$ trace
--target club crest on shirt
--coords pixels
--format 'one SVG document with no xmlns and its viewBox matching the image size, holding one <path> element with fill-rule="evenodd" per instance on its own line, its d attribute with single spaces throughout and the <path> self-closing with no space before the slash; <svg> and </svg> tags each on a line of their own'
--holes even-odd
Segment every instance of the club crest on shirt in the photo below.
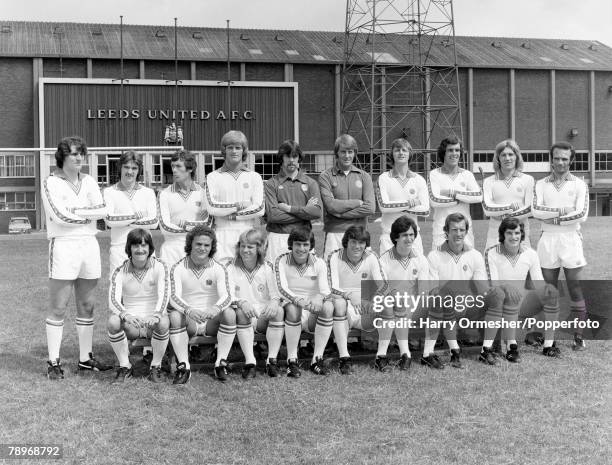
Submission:
<svg viewBox="0 0 612 465">
<path fill-rule="evenodd" d="M 467 264 L 464 264 L 463 267 L 463 271 L 467 271 L 468 269 L 468 268 Z"/>
<path fill-rule="evenodd" d="M 467 184 L 463 181 L 461 181 L 460 184 L 461 187 L 465 187 L 466 185 Z"/>
<path fill-rule="evenodd" d="M 522 192 L 522 188 L 519 186 L 517 186 L 516 191 L 518 192 Z"/>
<path fill-rule="evenodd" d="M 413 268 L 412 271 L 413 275 L 414 275 L 416 276 L 418 272 L 416 268 Z"/>
<path fill-rule="evenodd" d="M 240 291 L 240 286 L 239 285 L 235 285 L 235 291 Z"/>
<path fill-rule="evenodd" d="M 363 184 L 361 180 L 360 181 L 359 179 L 355 181 L 355 185 L 357 188 L 361 188 Z"/>
<path fill-rule="evenodd" d="M 249 189 L 249 184 L 247 183 L 243 183 L 243 188 L 247 189 L 248 187 Z"/>
<path fill-rule="evenodd" d="M 263 293 L 265 290 L 265 286 L 263 284 L 259 284 L 257 288 L 259 292 L 259 293 Z"/>
<path fill-rule="evenodd" d="M 317 280 L 317 276 L 312 276 L 309 278 L 313 281 Z"/>
<path fill-rule="evenodd" d="M 336 188 L 338 185 L 339 184 L 335 181 L 334 180 L 331 184 L 332 188 Z"/>
<path fill-rule="evenodd" d="M 201 205 L 201 201 L 196 201 L 195 204 L 196 206 L 200 207 Z"/>
<path fill-rule="evenodd" d="M 302 184 L 301 189 L 305 192 L 309 191 L 308 190 L 308 186 L 304 184 Z"/>
<path fill-rule="evenodd" d="M 567 193 L 568 198 L 569 197 L 573 197 L 575 193 L 574 192 L 573 190 L 569 190 Z"/>
<path fill-rule="evenodd" d="M 211 285 L 213 284 L 213 281 L 209 279 L 206 280 L 206 285 L 210 286 Z"/>
<path fill-rule="evenodd" d="M 416 192 L 417 191 L 413 188 L 411 188 L 410 190 L 409 188 L 409 193 L 411 194 L 415 194 Z"/>
<path fill-rule="evenodd" d="M 367 272 L 366 274 L 365 272 L 361 274 L 362 279 L 368 278 L 367 277 Z"/>
</svg>

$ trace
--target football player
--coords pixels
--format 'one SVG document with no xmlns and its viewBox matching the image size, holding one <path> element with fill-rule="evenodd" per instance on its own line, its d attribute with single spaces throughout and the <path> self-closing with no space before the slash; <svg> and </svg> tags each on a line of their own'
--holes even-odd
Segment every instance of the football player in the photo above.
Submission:
<svg viewBox="0 0 612 465">
<path fill-rule="evenodd" d="M 124 249 L 128 259 L 114 270 L 111 276 L 109 291 L 109 307 L 112 312 L 107 323 L 109 341 L 119 361 L 119 367 L 117 371 L 116 382 L 122 382 L 134 374 L 129 359 L 128 341 L 142 337 L 151 339 L 153 356 L 150 366 L 149 379 L 155 383 L 163 382 L 161 363 L 169 340 L 169 321 L 166 308 L 169 300 L 169 271 L 167 265 L 153 256 L 154 246 L 151 234 L 144 229 L 138 228 L 128 232 Z"/>
<path fill-rule="evenodd" d="M 217 243 L 215 232 L 207 226 L 197 226 L 186 234 L 185 249 L 186 257 L 179 261 L 172 267 L 170 275 L 172 309 L 169 314 L 170 322 L 170 340 L 177 358 L 177 368 L 173 384 L 185 384 L 190 380 L 191 372 L 188 357 L 189 337 L 197 335 L 216 336 L 218 344 L 214 373 L 217 380 L 226 381 L 228 376 L 227 359 L 236 334 L 236 311 L 230 306 L 231 302 L 228 274 L 226 268 L 214 259 Z"/>
<path fill-rule="evenodd" d="M 467 223 L 465 241 L 470 247 L 474 246 L 474 237 L 471 227 L 470 204 L 482 202 L 482 192 L 473 175 L 470 171 L 459 167 L 459 162 L 464 149 L 462 143 L 456 136 L 450 136 L 442 140 L 437 150 L 437 157 L 442 166 L 431 171 L 428 180 L 428 186 L 430 198 L 430 204 L 433 209 L 433 220 L 432 233 L 433 237 L 432 250 L 443 244 L 447 238 L 444 228 L 446 218 L 453 213 L 462 213 Z"/>
<path fill-rule="evenodd" d="M 60 349 L 63 335 L 64 319 L 68 302 L 74 289 L 76 308 L 76 326 L 79 343 L 78 371 L 107 371 L 113 367 L 96 360 L 93 355 L 94 293 L 101 274 L 101 264 L 99 244 L 95 237 L 97 233 L 96 220 L 105 218 L 108 211 L 97 183 L 93 177 L 80 173 L 87 156 L 87 145 L 82 138 L 74 136 L 61 139 L 55 155 L 57 169 L 42 183 L 42 198 L 44 206 L 49 244 L 49 305 L 46 321 L 46 330 L 49 360 L 47 370 L 48 378 L 52 380 L 64 379 L 64 373 L 60 360 Z"/>
<path fill-rule="evenodd" d="M 363 280 L 375 282 L 377 289 L 376 294 L 382 294 L 386 287 L 386 281 L 383 271 L 376 255 L 371 251 L 367 249 L 370 245 L 370 234 L 361 226 L 350 226 L 343 235 L 342 242 L 342 248 L 332 252 L 328 257 L 327 261 L 330 285 L 334 306 L 333 329 L 334 338 L 339 352 L 339 367 L 341 374 L 353 374 L 351 359 L 348 350 L 348 331 L 353 328 L 371 332 L 374 328 L 374 321 L 375 315 L 370 301 L 362 300 L 361 286 Z"/>
<path fill-rule="evenodd" d="M 255 368 L 256 362 L 253 350 L 254 332 L 265 333 L 268 346 L 268 355 L 266 361 L 266 373 L 271 377 L 277 377 L 279 373 L 277 358 L 284 334 L 284 311 L 280 304 L 280 298 L 276 284 L 272 265 L 264 259 L 266 242 L 265 234 L 258 229 L 252 229 L 242 233 L 237 244 L 235 257 L 228 265 L 228 270 L 233 303 L 236 310 L 237 326 L 237 337 L 245 357 L 245 365 L 241 376 L 246 379 L 255 377 L 256 372 Z"/>
<path fill-rule="evenodd" d="M 214 219 L 215 230 L 218 240 L 217 260 L 229 260 L 234 257 L 235 247 L 241 233 L 258 226 L 265 211 L 264 191 L 262 178 L 259 173 L 250 170 L 244 165 L 248 154 L 248 142 L 246 137 L 241 131 L 230 131 L 221 138 L 221 153 L 224 158 L 223 166 L 207 175 L 206 184 L 206 207 L 208 212 Z"/>
<path fill-rule="evenodd" d="M 279 256 L 275 263 L 275 272 L 276 280 L 281 297 L 284 301 L 285 321 L 285 335 L 288 361 L 287 376 L 296 378 L 302 376 L 297 360 L 298 345 L 300 340 L 302 329 L 308 331 L 314 331 L 314 351 L 310 371 L 318 375 L 327 375 L 329 371 L 323 362 L 324 350 L 332 331 L 334 312 L 334 306 L 331 300 L 331 293 L 327 278 L 327 269 L 324 261 L 311 253 L 315 245 L 314 234 L 306 228 L 297 227 L 290 232 L 288 241 L 289 252 Z"/>
</svg>

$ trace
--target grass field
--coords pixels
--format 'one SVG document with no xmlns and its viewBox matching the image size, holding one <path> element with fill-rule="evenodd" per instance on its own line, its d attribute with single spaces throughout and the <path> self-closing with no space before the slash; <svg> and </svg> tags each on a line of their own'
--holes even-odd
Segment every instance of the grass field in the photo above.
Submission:
<svg viewBox="0 0 612 465">
<path fill-rule="evenodd" d="M 0 444 L 63 444 L 63 463 L 112 464 L 126 463 L 271 464 L 453 464 L 608 464 L 612 451 L 612 342 L 589 341 L 587 353 L 573 353 L 567 340 L 560 343 L 563 359 L 547 360 L 534 349 L 521 346 L 523 361 L 520 365 L 501 364 L 491 368 L 478 363 L 474 354 L 467 356 L 466 369 L 434 371 L 416 365 L 407 373 L 378 374 L 365 362 L 357 365 L 355 375 L 348 378 L 335 373 L 324 379 L 305 372 L 300 380 L 270 379 L 261 374 L 248 384 L 236 374 L 223 386 L 206 373 L 195 373 L 188 386 L 154 385 L 143 379 L 134 379 L 119 387 L 109 384 L 114 375 L 80 376 L 75 373 L 78 353 L 73 303 L 66 319 L 62 357 L 67 379 L 56 383 L 46 380 L 46 347 L 44 325 L 47 290 L 47 239 L 37 232 L 27 237 L 0 237 L 2 315 L 6 321 L 0 328 L 0 391 L 2 395 Z M 588 265 L 584 278 L 610 280 L 612 252 L 606 246 L 612 218 L 590 218 L 583 230 Z M 101 360 L 115 360 L 105 334 L 107 284 L 103 279 L 98 287 L 94 349 Z M 100 234 L 104 274 L 108 268 L 108 233 Z M 487 223 L 475 222 L 477 247 L 482 248 Z M 431 223 L 422 224 L 425 250 L 429 249 L 428 233 Z M 539 229 L 534 225 L 531 238 L 537 239 Z"/>
</svg>

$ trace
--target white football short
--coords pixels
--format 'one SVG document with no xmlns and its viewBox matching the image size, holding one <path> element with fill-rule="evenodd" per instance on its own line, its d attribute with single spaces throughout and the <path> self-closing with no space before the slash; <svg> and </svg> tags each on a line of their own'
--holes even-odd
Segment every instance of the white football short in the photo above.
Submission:
<svg viewBox="0 0 612 465">
<path fill-rule="evenodd" d="M 285 234 L 279 233 L 269 232 L 267 236 L 267 245 L 266 260 L 273 264 L 274 264 L 277 257 L 289 251 L 288 246 L 288 240 L 289 234 Z"/>
<path fill-rule="evenodd" d="M 101 264 L 99 244 L 95 236 L 82 236 L 80 237 L 67 237 L 51 238 L 49 245 L 49 260 L 48 264 L 49 274 L 49 278 L 61 280 L 74 280 L 78 278 L 85 279 L 99 279 L 101 276 Z"/>
<path fill-rule="evenodd" d="M 216 226 L 215 231 L 217 239 L 217 250 L 214 257 L 217 261 L 224 262 L 233 259 L 236 255 L 236 248 L 238 244 L 240 235 L 246 230 L 250 229 L 250 222 L 248 228 L 229 228 Z"/>
<path fill-rule="evenodd" d="M 182 236 L 170 238 L 167 236 L 164 237 L 164 241 L 160 249 L 160 259 L 170 267 L 185 257 L 185 239 L 186 235 L 180 235 Z"/>
<path fill-rule="evenodd" d="M 338 249 L 342 248 L 342 239 L 345 233 L 333 233 L 329 232 L 325 233 L 324 252 L 324 259 L 327 260 L 327 257 L 334 251 Z"/>
<path fill-rule="evenodd" d="M 581 234 L 577 231 L 572 231 L 556 233 L 544 231 L 539 240 L 537 248 L 538 257 L 542 268 L 549 269 L 554 269 L 562 267 L 570 269 L 582 267 L 587 264 L 583 251 L 582 240 Z"/>
</svg>

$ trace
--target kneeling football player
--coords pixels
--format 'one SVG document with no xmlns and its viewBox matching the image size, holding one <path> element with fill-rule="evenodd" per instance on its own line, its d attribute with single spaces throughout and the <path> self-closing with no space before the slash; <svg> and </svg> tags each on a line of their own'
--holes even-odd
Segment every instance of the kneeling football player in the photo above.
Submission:
<svg viewBox="0 0 612 465">
<path fill-rule="evenodd" d="M 228 270 L 233 303 L 236 310 L 237 330 L 237 337 L 245 358 L 245 365 L 241 376 L 246 379 L 255 377 L 256 372 L 255 368 L 256 364 L 253 348 L 254 332 L 265 333 L 268 346 L 268 355 L 266 361 L 266 373 L 271 377 L 278 377 L 277 356 L 281 345 L 284 333 L 284 312 L 281 305 L 272 265 L 265 260 L 266 248 L 266 238 L 264 233 L 256 228 L 241 233 L 236 249 L 236 256 L 228 265 Z"/>
<path fill-rule="evenodd" d="M 418 234 L 418 227 L 416 222 L 406 215 L 398 218 L 391 224 L 390 237 L 393 247 L 381 255 L 380 262 L 383 270 L 388 280 L 390 290 L 386 293 L 393 296 L 401 293 L 405 295 L 417 295 L 427 291 L 430 274 L 428 261 L 415 245 Z M 409 324 L 398 324 L 392 325 L 391 321 L 399 322 L 419 319 L 424 308 L 411 308 L 407 306 L 401 307 L 396 304 L 391 308 L 383 308 L 380 315 L 382 320 L 378 327 L 379 338 L 378 347 L 375 363 L 375 368 L 384 373 L 391 371 L 387 354 L 388 348 L 392 334 L 394 333 L 400 350 L 400 357 L 399 368 L 403 371 L 410 369 L 412 360 L 408 342 Z"/>
<path fill-rule="evenodd" d="M 323 353 L 332 331 L 334 311 L 334 307 L 331 299 L 325 262 L 311 253 L 315 246 L 314 236 L 310 230 L 298 226 L 290 232 L 288 240 L 289 252 L 279 256 L 275 263 L 275 275 L 281 297 L 286 302 L 284 306 L 285 314 L 285 333 L 288 361 L 287 376 L 298 378 L 301 374 L 297 360 L 298 347 L 302 329 L 309 331 L 314 331 L 314 351 L 310 371 L 318 375 L 326 375 L 330 373 L 323 363 Z"/>
<path fill-rule="evenodd" d="M 342 374 L 353 374 L 352 365 L 347 344 L 349 329 L 354 328 L 371 332 L 374 328 L 374 315 L 370 302 L 362 301 L 361 284 L 362 280 L 375 281 L 377 288 L 377 293 L 383 292 L 386 285 L 386 281 L 379 260 L 373 252 L 367 249 L 370 245 L 370 235 L 363 226 L 352 225 L 346 230 L 342 238 L 342 248 L 331 252 L 327 260 L 334 307 L 333 331 L 340 358 L 339 369 Z"/>
<path fill-rule="evenodd" d="M 108 320 L 108 338 L 119 362 L 119 366 L 115 382 L 122 382 L 133 375 L 132 367 L 129 360 L 128 340 L 136 339 L 140 337 L 151 338 L 153 356 L 150 367 L 149 379 L 155 383 L 163 382 L 161 363 L 168 343 L 169 321 L 166 309 L 169 298 L 169 273 L 166 265 L 154 256 L 154 244 L 150 233 L 146 230 L 139 228 L 128 232 L 125 249 L 128 259 L 115 269 L 111 276 L 109 291 L 109 306 L 112 313 Z"/>
<path fill-rule="evenodd" d="M 524 244 L 525 232 L 523 224 L 517 218 L 505 218 L 499 226 L 499 243 L 485 251 L 485 260 L 488 277 L 493 287 L 489 292 L 489 303 L 485 317 L 486 321 L 504 321 L 502 333 L 507 345 L 506 360 L 515 363 L 520 361 L 516 336 L 516 321 L 521 317 L 533 316 L 543 310 L 545 320 L 551 323 L 558 320 L 559 313 L 558 292 L 554 286 L 545 282 L 537 253 L 532 249 Z M 497 329 L 493 326 L 485 329 L 484 343 L 478 360 L 494 366 L 497 362 L 492 347 Z M 561 353 L 554 343 L 554 328 L 545 330 L 543 354 L 550 357 L 558 357 Z M 535 285 L 533 290 L 527 290 L 526 285 L 528 273 Z"/>
<path fill-rule="evenodd" d="M 236 334 L 236 314 L 231 305 L 228 275 L 226 268 L 212 258 L 215 253 L 217 242 L 215 232 L 207 226 L 197 226 L 186 235 L 185 251 L 187 256 L 173 265 L 170 275 L 171 289 L 171 302 L 174 310 L 170 312 L 170 339 L 177 358 L 177 369 L 173 384 L 186 384 L 190 378 L 191 372 L 188 357 L 189 338 L 196 335 L 217 336 L 217 357 L 214 370 L 215 378 L 221 381 L 227 381 L 228 371 L 226 361 Z"/>
</svg>

